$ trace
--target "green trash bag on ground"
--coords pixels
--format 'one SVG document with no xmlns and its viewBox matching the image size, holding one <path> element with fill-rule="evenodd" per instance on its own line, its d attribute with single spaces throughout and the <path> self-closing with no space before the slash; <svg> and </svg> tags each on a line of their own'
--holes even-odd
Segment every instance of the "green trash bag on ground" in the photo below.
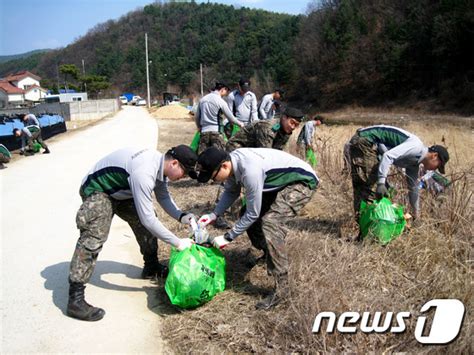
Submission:
<svg viewBox="0 0 474 355">
<path fill-rule="evenodd" d="M 38 153 L 40 150 L 42 146 L 38 142 L 34 142 L 32 146 L 32 150 L 36 153 Z"/>
<path fill-rule="evenodd" d="M 192 142 L 191 141 L 190 148 L 195 152 L 197 152 L 199 147 L 200 138 L 200 134 L 201 135 L 199 131 L 197 131 L 194 136 Z"/>
<path fill-rule="evenodd" d="M 370 237 L 374 238 L 383 244 L 387 244 L 392 240 L 401 235 L 406 224 L 403 211 L 403 206 L 394 205 L 388 198 L 382 198 L 381 200 L 371 203 L 361 202 L 359 224 L 362 238 Z"/>
<path fill-rule="evenodd" d="M 211 300 L 217 293 L 222 292 L 225 288 L 225 259 L 221 252 L 215 248 L 208 248 L 194 244 L 191 247 L 181 252 L 174 248 L 172 250 L 169 265 L 169 274 L 166 281 L 165 288 L 172 304 L 182 308 L 195 308 Z"/>
<path fill-rule="evenodd" d="M 309 148 L 306 151 L 306 159 L 308 162 L 313 168 L 316 167 L 317 163 L 317 160 L 314 152 L 313 149 Z"/>
</svg>

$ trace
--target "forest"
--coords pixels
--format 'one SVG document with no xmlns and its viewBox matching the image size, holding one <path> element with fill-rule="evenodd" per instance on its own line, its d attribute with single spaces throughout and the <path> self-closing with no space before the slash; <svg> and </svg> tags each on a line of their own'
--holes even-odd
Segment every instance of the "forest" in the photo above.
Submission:
<svg viewBox="0 0 474 355">
<path fill-rule="evenodd" d="M 67 47 L 0 64 L 0 76 L 26 69 L 34 72 L 44 78 L 43 85 L 52 89 L 66 86 L 65 75 L 58 69 L 62 65 L 75 65 L 79 70 L 78 82 L 82 75 L 108 81 L 106 94 L 116 94 L 125 90 L 144 93 L 146 89 L 145 47 L 144 34 L 148 32 L 151 89 L 154 94 L 165 91 L 171 86 L 178 87 L 182 94 L 198 93 L 200 86 L 199 64 L 203 64 L 205 89 L 210 89 L 216 79 L 225 81 L 232 85 L 242 76 L 250 77 L 254 91 L 259 95 L 278 87 L 286 88 L 288 100 L 322 108 L 351 104 L 376 105 L 394 101 L 435 100 L 445 106 L 468 111 L 473 110 L 474 84 L 474 6 L 471 0 L 320 0 L 308 3 L 306 14 L 297 16 L 260 10 L 209 3 L 181 2 L 155 2 L 118 19 L 99 24 Z"/>
</svg>

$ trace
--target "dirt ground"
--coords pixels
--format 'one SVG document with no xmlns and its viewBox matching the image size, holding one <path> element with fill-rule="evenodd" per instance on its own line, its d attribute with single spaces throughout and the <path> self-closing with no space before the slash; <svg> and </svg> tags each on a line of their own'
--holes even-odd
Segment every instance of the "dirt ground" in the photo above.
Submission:
<svg viewBox="0 0 474 355">
<path fill-rule="evenodd" d="M 75 216 L 82 202 L 78 192 L 82 179 L 97 161 L 111 152 L 123 147 L 125 142 L 131 146 L 154 148 L 158 139 L 157 124 L 143 107 L 126 107 L 113 117 L 86 129 L 57 135 L 47 140 L 52 154 L 38 154 L 27 157 L 23 156 L 7 165 L 6 169 L 0 171 L 0 293 L 1 303 L 0 350 L 1 354 L 24 354 L 43 353 L 59 354 L 74 353 L 85 354 L 108 353 L 167 353 L 167 347 L 160 335 L 162 320 L 151 310 L 155 302 L 155 285 L 148 280 L 141 279 L 143 260 L 131 229 L 126 222 L 117 217 L 113 219 L 108 238 L 100 254 L 93 274 L 85 290 L 86 300 L 92 304 L 105 309 L 105 318 L 98 322 L 85 322 L 66 316 L 69 265 L 79 234 L 77 229 Z"/>
<path fill-rule="evenodd" d="M 439 199 L 422 192 L 423 220 L 422 226 L 405 231 L 403 235 L 385 247 L 370 241 L 355 244 L 340 233 L 352 220 L 352 193 L 349 176 L 343 173 L 342 146 L 360 125 L 347 122 L 352 114 L 348 111 L 327 114 L 333 123 L 342 118 L 346 120 L 343 125 L 330 124 L 317 130 L 318 164 L 316 170 L 322 181 L 314 198 L 291 224 L 287 240 L 290 257 L 291 295 L 289 301 L 270 311 L 257 311 L 254 306 L 273 286 L 263 266 L 250 267 L 248 261 L 258 256 L 244 233 L 224 251 L 227 262 L 227 288 L 209 303 L 195 310 L 181 311 L 171 305 L 162 286 L 158 287 L 156 311 L 164 317 L 163 335 L 173 349 L 178 352 L 295 352 L 308 353 L 328 351 L 335 352 L 391 352 L 408 351 L 466 353 L 473 352 L 472 338 L 474 301 L 472 297 L 472 269 L 473 245 L 472 241 L 474 157 L 472 153 L 472 123 L 452 125 L 443 118 L 418 121 L 414 119 L 399 122 L 399 113 L 357 113 L 361 122 L 380 122 L 373 117 L 384 117 L 383 123 L 394 123 L 419 135 L 425 144 L 442 143 L 449 147 L 451 160 L 447 167 L 447 176 L 455 182 L 449 192 Z M 350 310 L 391 312 L 411 311 L 412 315 L 404 334 L 362 334 L 344 335 L 311 332 L 315 316 L 321 311 L 333 311 L 338 314 Z M 434 347 L 421 346 L 414 338 L 415 320 L 423 303 L 436 298 L 459 298 L 464 304 L 467 312 L 461 334 L 455 341 L 446 346 Z M 199 215 L 213 210 L 218 188 L 214 185 L 201 185 L 194 181 L 187 179 L 170 184 L 170 190 L 179 207 Z M 158 149 L 163 152 L 177 144 L 190 144 L 195 130 L 191 117 L 184 117 L 180 120 L 157 119 L 160 129 Z M 182 238 L 188 232 L 157 207 L 160 219 Z M 289 151 L 296 154 L 296 131 L 291 139 Z M 404 187 L 401 183 L 397 197 L 400 202 L 405 202 Z M 167 260 L 169 253 L 168 247 L 161 244 L 161 258 Z M 229 221 L 234 222 L 235 218 L 227 216 Z M 223 233 L 213 229 L 211 233 Z"/>
</svg>

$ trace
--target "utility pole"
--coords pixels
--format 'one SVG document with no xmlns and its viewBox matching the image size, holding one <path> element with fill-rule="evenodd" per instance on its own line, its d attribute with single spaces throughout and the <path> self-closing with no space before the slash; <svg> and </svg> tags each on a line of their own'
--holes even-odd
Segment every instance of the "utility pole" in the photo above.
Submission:
<svg viewBox="0 0 474 355">
<path fill-rule="evenodd" d="M 200 67 L 200 85 L 201 93 L 201 97 L 203 97 L 203 67 L 201 62 Z"/>
<path fill-rule="evenodd" d="M 83 73 L 83 77 L 85 77 L 85 63 L 83 58 L 82 61 L 82 65 Z M 84 90 L 87 94 L 87 84 L 84 80 Z"/>
<path fill-rule="evenodd" d="M 149 74 L 149 69 L 148 50 L 148 42 L 147 33 L 145 33 L 145 42 L 146 60 L 146 71 L 147 89 L 147 107 L 150 108 L 150 93 Z"/>
<path fill-rule="evenodd" d="M 59 95 L 60 91 L 59 93 L 60 88 L 60 84 L 59 71 L 59 63 L 56 63 L 57 75 L 57 90 Z"/>
</svg>

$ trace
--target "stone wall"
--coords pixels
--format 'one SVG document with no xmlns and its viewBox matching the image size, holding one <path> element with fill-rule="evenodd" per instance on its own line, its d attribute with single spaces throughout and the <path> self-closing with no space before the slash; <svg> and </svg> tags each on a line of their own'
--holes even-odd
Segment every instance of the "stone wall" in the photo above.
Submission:
<svg viewBox="0 0 474 355">
<path fill-rule="evenodd" d="M 15 115 L 22 113 L 33 113 L 39 115 L 45 113 L 59 114 L 67 121 L 96 120 L 117 112 L 120 108 L 120 102 L 116 99 L 104 99 L 98 100 L 79 101 L 67 103 L 43 103 L 30 108 L 0 109 L 0 114 Z"/>
</svg>

